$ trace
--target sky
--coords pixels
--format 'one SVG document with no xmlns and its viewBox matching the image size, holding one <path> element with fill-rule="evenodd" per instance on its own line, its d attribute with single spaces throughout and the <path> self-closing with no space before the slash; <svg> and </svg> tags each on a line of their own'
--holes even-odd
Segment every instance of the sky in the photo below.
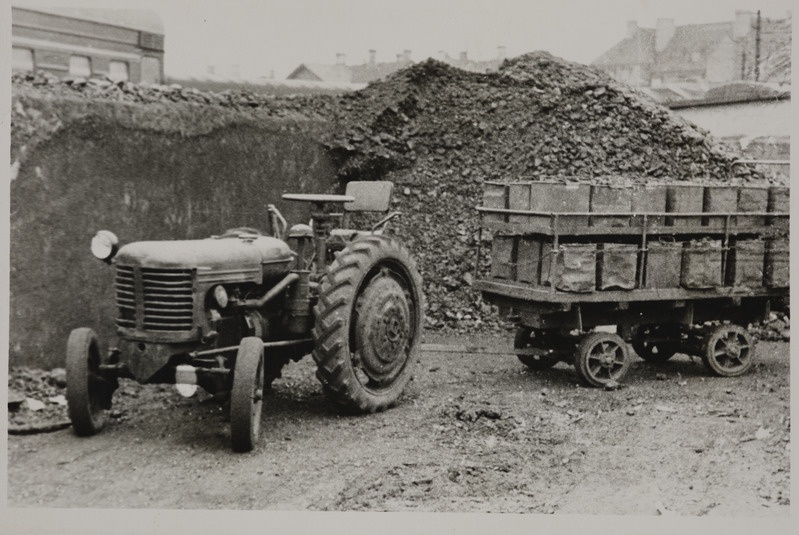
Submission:
<svg viewBox="0 0 799 535">
<path fill-rule="evenodd" d="M 508 57 L 536 50 L 545 50 L 569 60 L 588 64 L 624 37 L 628 20 L 636 20 L 641 27 L 654 27 L 657 18 L 672 18 L 677 25 L 712 22 L 733 21 L 736 10 L 762 11 L 763 16 L 784 17 L 791 8 L 791 0 L 526 0 L 180 0 L 13 0 L 14 6 L 43 4 L 82 7 L 111 7 L 151 9 L 159 14 L 164 24 L 166 37 L 165 69 L 168 76 L 204 75 L 209 65 L 217 65 L 217 72 L 232 71 L 235 65 L 244 77 L 274 76 L 282 80 L 301 63 L 334 64 L 338 53 L 345 54 L 347 65 L 367 62 L 369 49 L 375 49 L 377 62 L 394 61 L 399 53 L 409 49 L 414 62 L 438 56 L 441 50 L 454 57 L 466 50 L 470 59 L 485 60 L 497 57 L 499 46 L 504 46 Z"/>
</svg>

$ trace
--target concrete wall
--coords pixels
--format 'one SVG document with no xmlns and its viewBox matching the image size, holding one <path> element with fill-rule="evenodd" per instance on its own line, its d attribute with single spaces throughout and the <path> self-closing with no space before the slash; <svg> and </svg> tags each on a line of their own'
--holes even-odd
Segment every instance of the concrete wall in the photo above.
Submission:
<svg viewBox="0 0 799 535">
<path fill-rule="evenodd" d="M 273 120 L 237 120 L 235 115 L 183 109 L 121 105 L 93 106 L 91 113 L 82 103 L 24 100 L 21 104 L 29 111 L 38 106 L 44 114 L 59 113 L 63 121 L 53 135 L 25 151 L 18 174 L 11 184 L 10 364 L 49 368 L 63 365 L 65 344 L 71 328 L 91 325 L 106 343 L 113 338 L 116 313 L 112 288 L 113 268 L 92 258 L 88 242 L 98 229 L 111 229 L 123 243 L 144 239 L 202 238 L 235 226 L 267 227 L 266 204 L 275 203 L 291 223 L 309 220 L 306 206 L 279 201 L 282 192 L 325 192 L 334 190 L 334 168 L 325 150 L 315 140 L 322 126 Z"/>
<path fill-rule="evenodd" d="M 715 136 L 743 154 L 744 158 L 764 160 L 790 160 L 791 100 L 778 100 L 780 101 L 755 102 L 672 109 L 678 114 L 697 125 L 708 130 Z M 788 179 L 790 172 L 790 166 L 775 164 L 759 164 L 758 169 L 765 175 L 780 179 Z"/>
<path fill-rule="evenodd" d="M 791 100 L 786 100 L 717 105 L 674 109 L 674 112 L 697 125 L 708 130 L 717 138 L 742 136 L 752 138 L 767 136 L 789 136 L 791 132 Z"/>
</svg>

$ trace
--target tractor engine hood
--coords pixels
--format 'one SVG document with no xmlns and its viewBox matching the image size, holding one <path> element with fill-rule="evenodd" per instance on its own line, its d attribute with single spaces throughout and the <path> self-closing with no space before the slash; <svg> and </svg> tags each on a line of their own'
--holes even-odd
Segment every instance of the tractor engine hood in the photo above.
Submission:
<svg viewBox="0 0 799 535">
<path fill-rule="evenodd" d="M 253 282 L 260 283 L 264 280 L 281 276 L 288 273 L 295 256 L 286 243 L 273 237 L 251 235 L 215 237 L 197 240 L 155 241 L 146 241 L 130 243 L 120 248 L 114 261 L 119 265 L 160 269 L 197 269 L 198 277 L 208 282 Z"/>
</svg>

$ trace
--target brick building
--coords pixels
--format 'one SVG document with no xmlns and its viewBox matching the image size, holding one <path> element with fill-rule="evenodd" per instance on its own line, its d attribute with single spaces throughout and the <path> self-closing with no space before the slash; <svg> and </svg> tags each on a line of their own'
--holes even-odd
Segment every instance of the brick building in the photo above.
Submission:
<svg viewBox="0 0 799 535">
<path fill-rule="evenodd" d="M 140 10 L 43 7 L 22 7 L 12 6 L 12 72 L 48 72 L 60 77 L 107 77 L 113 80 L 128 80 L 134 82 L 161 83 L 164 78 L 164 29 L 159 17 L 152 12 Z"/>
<path fill-rule="evenodd" d="M 655 28 L 639 28 L 636 21 L 628 22 L 626 37 L 594 61 L 593 65 L 605 71 L 618 80 L 636 86 L 658 88 L 676 84 L 688 87 L 696 83 L 703 89 L 726 83 L 743 80 L 790 83 L 791 13 L 784 19 L 767 19 L 747 11 L 737 11 L 735 21 L 729 22 L 676 26 L 673 19 L 659 19 Z"/>
</svg>

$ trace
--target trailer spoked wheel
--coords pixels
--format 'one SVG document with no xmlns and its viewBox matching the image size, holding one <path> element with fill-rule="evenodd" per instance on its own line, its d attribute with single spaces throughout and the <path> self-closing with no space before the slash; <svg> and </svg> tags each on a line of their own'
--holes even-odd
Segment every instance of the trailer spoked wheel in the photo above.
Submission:
<svg viewBox="0 0 799 535">
<path fill-rule="evenodd" d="M 315 345 L 313 356 L 318 366 L 317 375 L 327 396 L 345 408 L 357 412 L 373 412 L 385 409 L 396 403 L 412 375 L 422 320 L 422 299 L 421 278 L 407 250 L 396 241 L 385 236 L 371 235 L 358 238 L 346 246 L 331 265 L 321 283 L 319 301 L 315 308 L 316 323 L 313 330 Z"/>
<path fill-rule="evenodd" d="M 67 393 L 66 393 L 68 412 L 75 433 L 79 436 L 90 436 L 99 432 L 107 422 L 107 411 L 111 406 L 111 399 L 117 381 L 104 378 L 99 369 L 101 361 L 99 348 L 95 332 L 89 328 L 78 328 L 71 332 L 67 344 L 66 367 Z"/>
<path fill-rule="evenodd" d="M 661 363 L 665 362 L 675 355 L 679 346 L 679 328 L 668 325 L 642 325 L 638 329 L 631 342 L 631 344 L 636 354 L 646 361 L 654 363 Z"/>
<path fill-rule="evenodd" d="M 560 361 L 560 356 L 553 351 L 550 344 L 547 343 L 547 337 L 545 331 L 523 326 L 517 329 L 514 341 L 514 349 L 519 350 L 529 350 L 531 354 L 516 354 L 519 361 L 529 368 L 535 370 L 542 370 L 550 368 Z"/>
<path fill-rule="evenodd" d="M 264 386 L 264 350 L 262 340 L 256 337 L 247 337 L 242 340 L 237 353 L 234 371 L 230 402 L 230 419 L 232 447 L 235 452 L 247 452 L 253 449 L 259 438 L 263 404 Z"/>
<path fill-rule="evenodd" d="M 727 377 L 733 377 L 743 374 L 752 366 L 755 348 L 753 338 L 746 329 L 738 325 L 730 324 L 723 324 L 713 328 L 707 335 L 704 342 L 702 359 L 707 368 L 716 375 Z"/>
<path fill-rule="evenodd" d="M 575 357 L 575 365 L 578 376 L 588 385 L 600 387 L 615 382 L 619 382 L 627 372 L 629 365 L 628 349 L 624 340 L 618 334 L 595 332 L 585 336 L 578 345 Z"/>
</svg>

